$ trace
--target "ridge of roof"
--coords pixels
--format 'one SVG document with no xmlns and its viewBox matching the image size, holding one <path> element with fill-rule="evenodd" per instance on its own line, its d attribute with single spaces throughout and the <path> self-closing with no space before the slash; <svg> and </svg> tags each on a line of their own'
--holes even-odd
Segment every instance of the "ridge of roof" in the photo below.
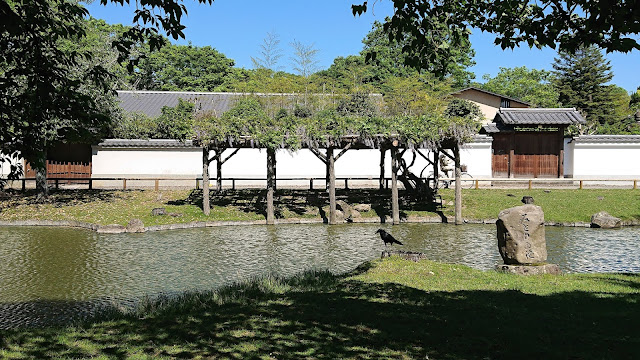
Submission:
<svg viewBox="0 0 640 360">
<path fill-rule="evenodd" d="M 476 87 L 471 86 L 451 93 L 450 95 L 457 94 L 458 94 L 464 91 L 470 90 L 474 90 L 489 94 L 495 96 L 499 97 L 513 101 L 515 101 L 525 105 L 531 106 L 532 104 L 523 100 L 508 96 L 501 94 L 496 93 L 489 91 Z"/>
<path fill-rule="evenodd" d="M 171 91 L 149 90 L 116 90 L 117 93 L 130 94 L 164 94 L 187 95 L 220 95 L 243 96 L 253 95 L 262 96 L 286 96 L 299 95 L 302 93 L 272 93 L 250 92 L 213 92 L 191 91 Z M 383 95 L 379 93 L 370 93 L 367 95 L 378 97 Z M 334 95 L 334 94 L 315 93 L 311 95 L 321 95 L 325 96 Z"/>
</svg>

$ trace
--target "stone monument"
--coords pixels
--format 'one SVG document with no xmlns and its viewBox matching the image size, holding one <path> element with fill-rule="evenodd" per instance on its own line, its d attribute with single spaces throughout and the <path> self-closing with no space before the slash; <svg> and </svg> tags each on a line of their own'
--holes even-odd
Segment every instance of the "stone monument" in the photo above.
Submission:
<svg viewBox="0 0 640 360">
<path fill-rule="evenodd" d="M 557 274 L 561 272 L 556 264 L 546 264 L 547 256 L 546 243 L 544 227 L 544 214 L 541 207 L 531 204 L 506 209 L 500 212 L 496 223 L 499 251 L 505 264 L 495 267 L 500 271 L 521 274 L 541 274 L 546 273 Z"/>
</svg>

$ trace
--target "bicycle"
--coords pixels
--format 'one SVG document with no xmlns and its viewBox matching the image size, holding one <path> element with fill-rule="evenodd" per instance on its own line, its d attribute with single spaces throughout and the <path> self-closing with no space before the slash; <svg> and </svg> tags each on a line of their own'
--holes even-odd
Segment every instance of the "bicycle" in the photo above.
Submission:
<svg viewBox="0 0 640 360">
<path fill-rule="evenodd" d="M 474 187 L 475 183 L 473 176 L 469 174 L 466 170 L 461 172 L 461 187 L 464 189 L 470 189 Z M 437 188 L 448 188 L 453 185 L 455 187 L 455 179 L 442 179 L 446 176 L 441 172 L 440 172 L 438 183 L 433 185 Z M 427 179 L 435 179 L 433 170 L 428 174 Z"/>
</svg>

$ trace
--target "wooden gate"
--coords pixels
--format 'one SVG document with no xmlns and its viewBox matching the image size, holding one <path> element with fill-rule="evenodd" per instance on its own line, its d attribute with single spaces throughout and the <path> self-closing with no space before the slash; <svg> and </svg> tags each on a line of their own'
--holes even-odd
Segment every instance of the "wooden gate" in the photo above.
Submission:
<svg viewBox="0 0 640 360">
<path fill-rule="evenodd" d="M 563 145 L 562 136 L 555 132 L 540 132 L 536 133 L 509 133 L 495 134 L 493 142 L 492 173 L 493 177 L 536 178 L 556 178 L 561 175 L 562 157 L 562 149 Z"/>
<path fill-rule="evenodd" d="M 87 179 L 91 178 L 91 162 L 68 162 L 48 160 L 46 161 L 47 167 L 47 178 L 50 179 L 70 178 L 75 179 Z M 36 174 L 28 162 L 25 165 L 25 178 L 34 178 Z M 63 183 L 77 183 L 73 180 L 69 180 Z"/>
</svg>

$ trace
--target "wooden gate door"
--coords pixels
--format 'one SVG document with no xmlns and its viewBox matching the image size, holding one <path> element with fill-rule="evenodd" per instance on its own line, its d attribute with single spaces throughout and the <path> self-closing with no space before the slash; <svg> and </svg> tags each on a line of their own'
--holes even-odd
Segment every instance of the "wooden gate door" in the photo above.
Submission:
<svg viewBox="0 0 640 360">
<path fill-rule="evenodd" d="M 509 158 L 510 144 L 511 140 L 508 134 L 495 134 L 493 138 L 492 148 L 493 153 L 492 158 L 492 177 L 503 178 L 509 177 Z"/>
<path fill-rule="evenodd" d="M 559 150 L 557 142 L 558 137 L 556 133 L 516 133 L 514 141 L 514 152 L 512 168 L 513 173 L 513 177 L 528 178 L 534 178 L 545 177 L 547 178 L 558 177 L 558 172 Z"/>
<path fill-rule="evenodd" d="M 69 179 L 87 179 L 91 178 L 91 162 L 86 163 L 84 162 L 68 162 L 48 160 L 46 161 L 47 167 L 47 179 L 58 179 L 62 178 Z M 34 169 L 30 165 L 29 163 L 25 163 L 25 178 L 35 178 L 36 174 Z M 79 183 L 76 181 L 68 180 L 64 183 Z"/>
</svg>

